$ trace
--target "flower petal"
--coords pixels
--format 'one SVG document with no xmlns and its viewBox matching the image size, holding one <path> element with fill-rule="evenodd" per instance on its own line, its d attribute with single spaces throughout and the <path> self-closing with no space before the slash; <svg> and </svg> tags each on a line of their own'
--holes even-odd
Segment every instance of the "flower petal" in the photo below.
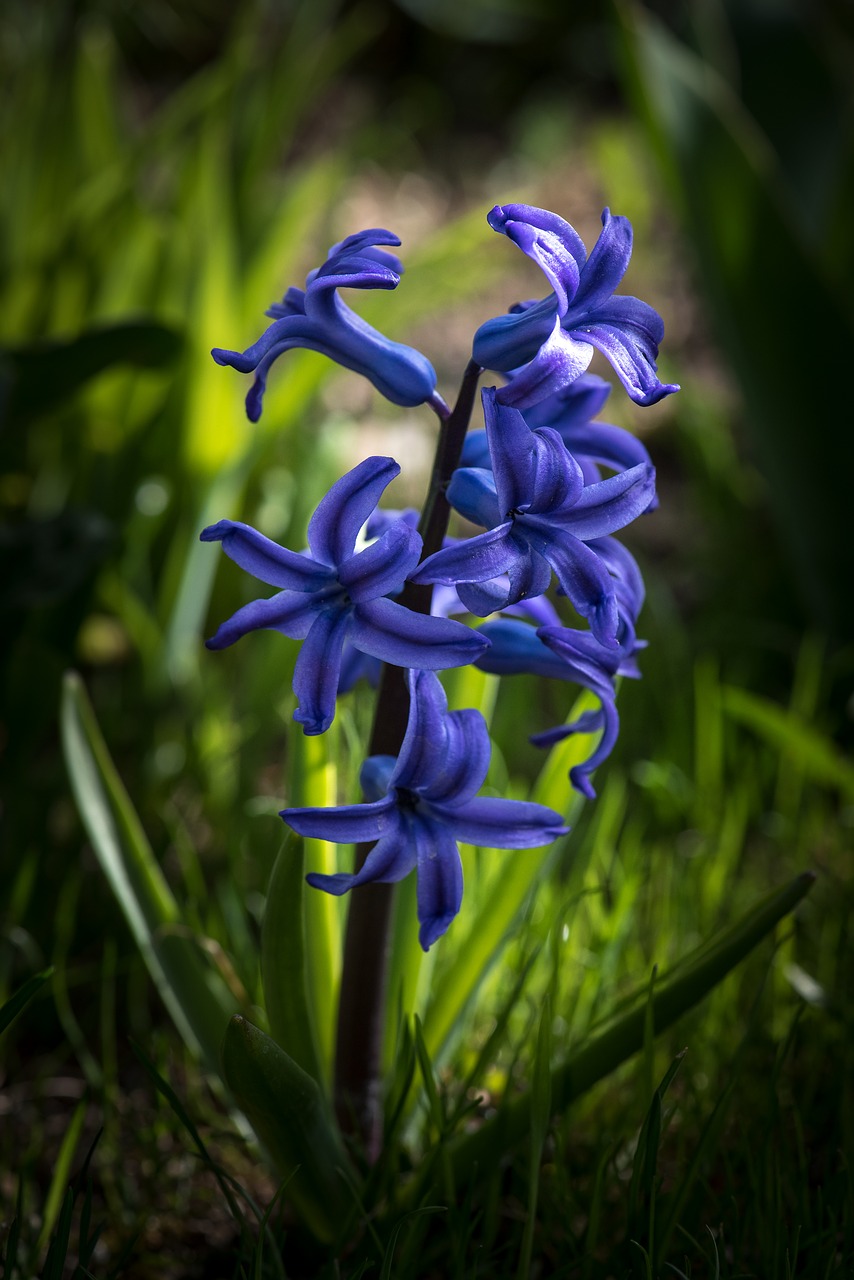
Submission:
<svg viewBox="0 0 854 1280">
<path fill-rule="evenodd" d="M 381 838 L 369 853 L 359 873 L 336 873 L 332 874 L 310 873 L 305 878 L 311 886 L 339 896 L 353 888 L 369 883 L 397 883 L 415 868 L 416 856 L 411 833 L 399 818 L 394 828 Z"/>
<path fill-rule="evenodd" d="M 389 791 L 392 785 L 391 781 L 397 762 L 396 757 L 389 755 L 374 755 L 369 757 L 364 761 L 359 774 L 359 782 L 366 800 L 370 802 L 383 799 Z"/>
<path fill-rule="evenodd" d="M 462 803 L 474 797 L 485 781 L 491 757 L 491 745 L 485 719 L 476 709 L 465 709 L 447 714 L 444 722 L 445 736 L 441 752 L 435 744 L 433 749 L 434 761 L 429 781 L 418 784 L 418 792 L 429 804 Z"/>
<path fill-rule="evenodd" d="M 580 540 L 562 530 L 552 529 L 548 537 L 542 539 L 541 553 L 551 564 L 563 589 L 578 612 L 587 619 L 598 641 L 607 647 L 616 648 L 619 617 L 612 581 L 603 561 Z"/>
<path fill-rule="evenodd" d="M 661 384 L 657 375 L 658 345 L 663 335 L 663 323 L 657 311 L 637 298 L 622 296 L 613 298 L 595 312 L 579 316 L 574 330 L 580 339 L 590 343 L 606 356 L 614 368 L 632 400 L 643 405 L 649 405 L 678 390 L 678 384 Z M 575 325 L 574 317 L 568 317 L 565 323 Z"/>
<path fill-rule="evenodd" d="M 555 319 L 551 332 L 534 355 L 497 394 L 500 403 L 522 409 L 528 409 L 547 397 L 551 397 L 586 371 L 593 357 L 593 348 L 584 336 L 574 337 L 563 328 L 559 314 Z"/>
<path fill-rule="evenodd" d="M 655 494 L 655 470 L 650 464 L 641 464 L 626 471 L 585 487 L 578 500 L 570 510 L 561 513 L 561 523 L 563 528 L 585 541 L 606 536 L 623 528 L 647 509 Z"/>
<path fill-rule="evenodd" d="M 418 563 L 423 542 L 417 531 L 401 520 L 388 528 L 378 540 L 340 565 L 337 577 L 354 604 L 399 592 L 408 576 Z"/>
<path fill-rule="evenodd" d="M 457 845 L 451 833 L 440 823 L 423 818 L 412 824 L 416 843 L 417 873 L 417 908 L 420 925 L 419 942 L 425 951 L 445 933 L 460 909 L 463 891 L 463 872 Z"/>
<path fill-rule="evenodd" d="M 496 527 L 504 519 L 500 508 L 490 461 L 490 469 L 475 467 L 458 468 L 454 471 L 446 493 L 448 501 L 453 508 L 471 522 L 489 529 Z"/>
<path fill-rule="evenodd" d="M 511 537 L 514 522 L 508 521 L 484 533 L 443 548 L 425 559 L 410 576 L 410 580 L 416 583 L 440 582 L 457 586 L 465 582 L 480 582 L 503 575 L 519 557 L 521 552 Z"/>
<path fill-rule="evenodd" d="M 478 669 L 498 675 L 531 674 L 561 679 L 573 679 L 574 675 L 566 661 L 548 648 L 544 643 L 533 626 L 514 618 L 503 617 L 484 623 L 478 630 L 490 639 L 491 647 L 475 662 Z"/>
<path fill-rule="evenodd" d="M 530 545 L 526 545 L 524 552 L 508 569 L 509 586 L 506 603 L 500 608 L 506 608 L 530 598 L 541 597 L 551 582 L 551 567 L 541 554 Z"/>
<path fill-rule="evenodd" d="M 495 388 L 485 388 L 482 394 L 485 422 L 499 511 L 505 520 L 511 511 L 529 502 L 534 482 L 536 464 L 535 457 L 536 439 L 522 415 L 517 409 L 498 403 Z"/>
<path fill-rule="evenodd" d="M 616 581 L 617 596 L 625 606 L 629 608 L 632 619 L 636 619 L 644 602 L 645 594 L 645 587 L 639 567 L 634 557 L 623 544 L 612 536 L 591 541 L 589 545 L 604 561 Z"/>
<path fill-rule="evenodd" d="M 484 469 L 490 472 L 492 466 L 486 430 L 482 429 L 478 429 L 467 432 L 460 457 L 460 469 Z M 481 520 L 475 523 L 483 523 Z"/>
<path fill-rule="evenodd" d="M 242 607 L 219 627 L 214 635 L 204 643 L 209 650 L 220 650 L 226 648 L 251 631 L 259 629 L 274 629 L 293 639 L 304 639 L 312 626 L 320 608 L 314 596 L 299 592 L 283 591 L 269 598 L 253 601 Z"/>
<path fill-rule="evenodd" d="M 475 334 L 473 342 L 473 359 L 484 368 L 505 372 L 514 370 L 531 360 L 552 331 L 557 313 L 557 301 L 553 294 L 531 306 L 490 319 L 480 326 Z"/>
<path fill-rule="evenodd" d="M 649 453 L 641 441 L 627 430 L 611 424 L 600 422 L 587 422 L 566 427 L 561 421 L 553 425 L 569 450 L 576 456 L 590 458 L 615 470 L 623 471 L 642 463 L 652 465 Z"/>
<path fill-rule="evenodd" d="M 333 581 L 334 577 L 325 565 L 319 564 L 306 555 L 292 552 L 269 539 L 253 528 L 242 523 L 224 519 L 204 529 L 199 538 L 204 542 L 220 541 L 224 551 L 235 563 L 258 579 L 271 585 L 301 592 L 317 591 Z"/>
<path fill-rule="evenodd" d="M 395 289 L 400 282 L 400 274 L 388 263 L 371 255 L 354 252 L 338 254 L 326 261 L 312 276 L 305 293 L 305 313 L 313 318 L 317 312 L 319 296 L 323 291 L 346 287 L 365 289 Z"/>
<path fill-rule="evenodd" d="M 597 375 L 585 373 L 553 395 L 531 407 L 526 413 L 526 420 L 533 429 L 548 426 L 554 427 L 562 432 L 571 426 L 586 423 L 602 409 L 611 391 L 611 384 Z"/>
<path fill-rule="evenodd" d="M 509 577 L 504 574 L 499 577 L 482 583 L 462 582 L 457 584 L 456 591 L 459 599 L 466 610 L 479 617 L 486 617 L 509 606 L 511 591 Z"/>
<path fill-rule="evenodd" d="M 583 308 L 588 311 L 600 306 L 612 296 L 620 284 L 626 271 L 631 257 L 633 233 L 630 221 L 625 217 L 612 215 L 607 207 L 602 214 L 602 230 L 581 273 L 579 287 L 572 301 L 573 311 Z"/>
<path fill-rule="evenodd" d="M 468 801 L 459 807 L 448 805 L 434 807 L 436 815 L 452 830 L 456 839 L 483 847 L 516 849 L 542 846 L 567 833 L 568 829 L 557 812 L 538 803 L 491 797 L 480 797 Z"/>
<path fill-rule="evenodd" d="M 487 648 L 484 638 L 462 623 L 447 619 L 417 613 L 392 600 L 380 598 L 360 603 L 354 607 L 349 638 L 358 649 L 393 665 L 426 670 L 440 670 L 470 664 Z"/>
<path fill-rule="evenodd" d="M 328 807 L 286 808 L 279 813 L 283 821 L 299 834 L 306 837 L 327 840 L 334 843 L 354 843 L 374 841 L 396 829 L 398 821 L 394 798 L 388 797 L 373 803 Z"/>
<path fill-rule="evenodd" d="M 559 433 L 548 427 L 535 432 L 535 472 L 525 514 L 556 513 L 572 507 L 580 500 L 584 489 L 583 473 L 577 461 L 567 449 Z"/>
<path fill-rule="evenodd" d="M 390 784 L 414 791 L 430 782 L 434 772 L 436 756 L 441 756 L 444 750 L 446 735 L 445 722 L 448 712 L 447 696 L 438 677 L 430 672 L 415 668 L 410 670 L 407 677 L 410 696 L 410 707 L 407 727 Z"/>
<path fill-rule="evenodd" d="M 318 613 L 303 643 L 294 668 L 293 688 L 299 702 L 292 718 L 302 725 L 305 735 L 315 735 L 325 732 L 333 722 L 342 656 L 343 644 L 352 620 L 350 609 L 328 608 Z"/>
<path fill-rule="evenodd" d="M 565 312 L 572 300 L 578 286 L 580 272 L 586 260 L 586 250 L 582 240 L 571 225 L 554 213 L 524 204 L 511 204 L 504 206 L 495 206 L 486 219 L 493 229 L 506 235 L 542 269 L 556 295 L 559 312 Z"/>
<path fill-rule="evenodd" d="M 311 518 L 308 528 L 308 542 L 313 555 L 322 563 L 337 567 L 352 555 L 359 531 L 375 508 L 384 489 L 400 472 L 400 466 L 390 457 L 373 456 L 366 459 L 348 472 L 335 483 L 321 501 Z"/>
</svg>

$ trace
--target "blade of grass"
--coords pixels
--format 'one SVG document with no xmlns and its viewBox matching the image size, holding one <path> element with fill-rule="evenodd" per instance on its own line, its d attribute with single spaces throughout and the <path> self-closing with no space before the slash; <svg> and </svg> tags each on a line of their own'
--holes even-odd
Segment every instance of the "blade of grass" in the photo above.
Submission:
<svg viewBox="0 0 854 1280">
<path fill-rule="evenodd" d="M 534 1232 L 539 1189 L 540 1166 L 551 1113 L 551 999 L 547 993 L 543 1006 L 537 1041 L 532 1088 L 528 1202 L 516 1280 L 527 1280 L 530 1274 Z"/>
<path fill-rule="evenodd" d="M 166 1100 L 191 1138 L 203 1163 L 212 1173 L 222 1193 L 236 1224 L 244 1231 L 246 1225 L 246 1219 L 234 1196 L 228 1181 L 217 1163 L 211 1156 L 194 1122 L 170 1083 L 164 1078 L 138 1044 L 131 1040 L 131 1046 L 136 1057 L 151 1079 L 157 1089 Z"/>
<path fill-rule="evenodd" d="M 0 1036 L 4 1033 L 30 1001 L 51 977 L 54 971 L 51 966 L 26 980 L 0 1009 Z"/>
<path fill-rule="evenodd" d="M 73 1204 L 73 1191 L 68 1185 L 71 1166 L 77 1149 L 85 1120 L 89 1100 L 84 1097 L 77 1105 L 62 1140 L 54 1168 L 45 1202 L 42 1224 L 37 1241 L 36 1250 L 37 1255 L 43 1250 L 53 1230 L 67 1197 L 70 1196 Z M 61 1263 L 56 1275 L 61 1273 L 62 1268 Z M 62 1260 L 66 1257 L 63 1251 Z"/>
<path fill-rule="evenodd" d="M 302 918 L 301 927 L 305 941 L 303 960 L 308 1015 L 314 1029 L 316 1069 L 320 1072 L 318 1079 L 331 1083 L 341 958 L 342 926 L 346 905 L 332 895 L 305 886 L 303 878 L 305 870 L 328 874 L 335 872 L 338 848 L 326 840 L 308 839 L 303 842 L 299 887 L 293 880 L 295 894 L 301 904 Z M 289 805 L 296 807 L 330 807 L 338 802 L 338 774 L 339 726 L 336 720 L 325 735 L 306 736 L 295 728 L 289 739 L 291 754 Z M 283 967 L 281 981 L 286 984 L 289 968 Z M 290 1056 L 301 1059 L 283 1044 Z"/>
<path fill-rule="evenodd" d="M 304 849 L 302 839 L 289 833 L 276 860 L 268 888 L 261 935 L 261 968 L 265 1007 L 272 1036 L 291 1058 L 319 1083 L 323 1080 L 317 1048 L 315 1019 L 306 984 L 306 942 L 303 906 L 304 884 Z"/>
<path fill-rule="evenodd" d="M 61 725 L 64 755 L 77 805 L 96 854 L 160 994 L 183 1037 L 194 1052 L 201 1053 L 210 1069 L 217 1070 L 219 1045 L 229 1018 L 238 1004 L 213 965 L 209 964 L 192 936 L 170 931 L 181 925 L 178 907 L 152 852 L 135 811 L 112 762 L 80 678 L 76 673 L 68 673 L 64 681 L 61 711 Z"/>
<path fill-rule="evenodd" d="M 854 766 L 837 751 L 829 740 L 806 720 L 792 710 L 781 707 L 769 700 L 746 690 L 726 685 L 722 690 L 724 709 L 728 715 L 751 728 L 773 746 L 784 751 L 789 759 L 817 781 L 838 788 L 850 799 L 854 798 Z"/>
<path fill-rule="evenodd" d="M 56 1232 L 50 1242 L 42 1274 L 42 1280 L 61 1280 L 65 1267 L 69 1245 L 74 1204 L 74 1193 L 69 1185 L 63 1199 Z"/>
<path fill-rule="evenodd" d="M 806 872 L 770 895 L 706 946 L 698 948 L 699 959 L 688 958 L 676 977 L 660 979 L 651 998 L 655 1033 L 660 1034 L 713 990 L 744 957 L 773 930 L 777 923 L 797 906 L 811 888 L 816 876 Z M 649 1016 L 645 999 L 593 1037 L 575 1055 L 552 1071 L 552 1107 L 555 1114 L 561 1113 L 576 1099 L 643 1047 L 645 1023 Z M 503 1103 L 498 1116 L 486 1122 L 479 1130 L 456 1139 L 447 1149 L 456 1183 L 470 1179 L 476 1171 L 492 1169 L 504 1150 L 518 1143 L 530 1128 L 532 1100 L 530 1091 Z M 421 1190 L 421 1179 L 417 1179 L 403 1197 L 404 1203 Z"/>
<path fill-rule="evenodd" d="M 337 1132 L 330 1121 L 319 1086 L 268 1036 L 238 1015 L 228 1025 L 222 1048 L 223 1073 L 226 1083 L 282 1176 L 290 1179 L 287 1191 L 306 1227 L 324 1244 L 345 1236 L 354 1208 L 347 1185 L 359 1186 Z"/>
</svg>

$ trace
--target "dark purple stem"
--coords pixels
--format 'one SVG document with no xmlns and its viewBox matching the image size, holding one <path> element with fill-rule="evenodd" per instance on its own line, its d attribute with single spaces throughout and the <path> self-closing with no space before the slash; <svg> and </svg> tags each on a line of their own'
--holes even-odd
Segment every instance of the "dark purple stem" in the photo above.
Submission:
<svg viewBox="0 0 854 1280">
<path fill-rule="evenodd" d="M 381 1148 L 383 1119 L 381 1085 L 385 1001 L 394 885 L 367 884 L 351 891 L 344 949 L 338 1019 L 335 1073 L 336 1114 L 343 1129 L 360 1140 L 370 1161 L 375 1162 Z M 445 492 L 459 460 L 474 403 L 481 367 L 472 361 L 466 368 L 456 405 L 449 415 L 439 412 L 441 425 L 428 492 L 418 528 L 423 541 L 422 559 L 440 549 L 447 529 L 450 511 Z M 397 755 L 403 742 L 409 711 L 409 697 L 404 669 L 385 664 L 382 673 L 368 755 Z M 433 587 L 407 582 L 398 600 L 412 611 L 429 614 Z M 355 870 L 360 870 L 372 845 L 358 845 Z"/>
</svg>

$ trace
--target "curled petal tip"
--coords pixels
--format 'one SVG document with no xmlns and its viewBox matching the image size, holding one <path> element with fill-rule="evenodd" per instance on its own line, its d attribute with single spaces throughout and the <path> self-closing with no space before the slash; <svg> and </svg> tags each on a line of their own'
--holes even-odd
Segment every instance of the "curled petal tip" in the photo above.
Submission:
<svg viewBox="0 0 854 1280">
<path fill-rule="evenodd" d="M 455 913 L 451 914 L 444 914 L 440 916 L 425 920 L 421 924 L 419 931 L 419 942 L 423 950 L 427 952 L 434 942 L 444 935 L 455 918 Z"/>
<path fill-rule="evenodd" d="M 206 527 L 199 535 L 200 541 L 207 542 L 221 541 L 230 531 L 232 526 L 232 522 L 223 519 L 212 525 Z"/>
<path fill-rule="evenodd" d="M 321 720 L 305 718 L 301 717 L 297 711 L 295 711 L 293 717 L 296 722 L 301 724 L 304 736 L 320 736 L 328 730 L 332 723 L 334 716 L 325 717 Z"/>
<path fill-rule="evenodd" d="M 645 407 L 657 403 L 669 395 L 679 391 L 681 388 L 680 384 L 663 384 L 659 383 L 650 393 L 635 401 L 640 405 Z"/>
<path fill-rule="evenodd" d="M 573 788 L 590 800 L 596 799 L 596 792 L 590 780 L 589 776 L 582 766 L 576 766 L 571 769 L 569 774 L 570 782 Z"/>
</svg>

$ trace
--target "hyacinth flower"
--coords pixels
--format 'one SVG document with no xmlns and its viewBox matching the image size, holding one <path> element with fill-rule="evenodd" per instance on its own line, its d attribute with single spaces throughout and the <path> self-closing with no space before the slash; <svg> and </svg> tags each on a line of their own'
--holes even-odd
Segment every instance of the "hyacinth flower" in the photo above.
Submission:
<svg viewBox="0 0 854 1280">
<path fill-rule="evenodd" d="M 572 226 L 558 215 L 522 203 L 495 207 L 487 217 L 490 226 L 510 239 L 543 270 L 553 291 L 545 299 L 517 304 L 508 314 L 488 320 L 475 332 L 472 357 L 484 368 L 515 373 L 509 383 L 498 392 L 499 401 L 525 410 L 576 380 L 589 366 L 595 347 L 609 360 L 633 402 L 650 406 L 679 388 L 674 384 L 662 384 L 658 378 L 656 361 L 664 330 L 660 315 L 648 304 L 631 296 L 614 296 L 631 257 L 632 229 L 628 219 L 602 211 L 602 231 L 588 258 L 584 243 Z"/>
<path fill-rule="evenodd" d="M 611 390 L 610 384 L 596 375 L 582 374 L 573 382 L 524 411 L 525 420 L 532 429 L 549 427 L 557 431 L 566 446 L 580 464 L 586 485 L 601 480 L 600 464 L 619 472 L 641 464 L 652 465 L 649 453 L 641 441 L 630 432 L 612 424 L 591 420 L 601 409 Z M 485 430 L 474 430 L 466 436 L 460 460 L 462 466 L 491 468 L 491 459 Z M 649 509 L 657 507 L 657 500 L 654 496 Z"/>
<path fill-rule="evenodd" d="M 644 598 L 643 581 L 633 556 L 614 538 L 605 538 L 592 545 L 612 572 L 620 616 L 618 649 L 605 648 L 589 633 L 563 626 L 553 605 L 544 596 L 525 603 L 524 611 L 538 626 L 505 615 L 485 623 L 478 630 L 490 639 L 490 647 L 474 664 L 484 671 L 502 676 L 525 673 L 572 682 L 593 693 L 600 701 L 599 709 L 584 712 L 577 720 L 530 736 L 530 742 L 539 747 L 549 747 L 575 733 L 602 733 L 592 755 L 570 770 L 570 784 L 588 798 L 596 798 L 589 776 L 610 754 L 619 734 L 619 718 L 616 705 L 616 677 L 640 678 L 634 654 L 646 644 L 635 636 L 635 622 Z"/>
<path fill-rule="evenodd" d="M 305 290 L 289 287 L 281 303 L 273 304 L 266 312 L 274 321 L 256 342 L 243 352 L 216 348 L 211 352 L 217 364 L 230 366 L 243 373 L 254 372 L 256 377 L 246 399 L 247 415 L 252 422 L 259 420 L 269 368 L 280 355 L 291 348 L 306 348 L 322 353 L 343 366 L 366 376 L 387 399 L 401 406 L 415 406 L 434 399 L 436 376 L 431 363 L 417 350 L 387 338 L 364 321 L 342 301 L 337 292 L 339 288 L 394 289 L 399 282 L 404 268 L 396 256 L 373 246 L 401 244 L 399 238 L 385 229 L 370 229 L 350 236 L 332 247 L 325 263 L 308 274 Z"/>
<path fill-rule="evenodd" d="M 423 669 L 409 671 L 410 712 L 399 756 L 371 756 L 362 767 L 361 782 L 367 803 L 327 808 L 289 808 L 280 813 L 286 824 L 301 835 L 341 843 L 376 841 L 358 873 L 308 874 L 308 884 L 338 896 L 364 883 L 396 883 L 416 869 L 419 940 L 425 952 L 444 933 L 460 910 L 463 888 L 463 876 L 457 840 L 489 847 L 517 849 L 541 846 L 568 832 L 558 812 L 536 803 L 477 796 L 488 771 L 491 747 L 484 717 L 474 709 L 449 712 L 447 699 L 437 676 Z"/>
<path fill-rule="evenodd" d="M 416 583 L 453 584 L 466 607 L 481 617 L 546 591 L 553 569 L 561 587 L 581 616 L 587 619 L 600 644 L 618 648 L 620 621 L 615 589 L 607 564 L 588 543 L 617 531 L 647 509 L 654 493 L 655 471 L 646 463 L 585 487 L 581 468 L 556 432 L 548 428 L 531 431 L 519 410 L 499 404 L 494 387 L 483 390 L 484 415 L 493 470 L 463 468 L 456 470 L 447 491 L 448 502 L 465 517 L 488 531 L 428 556 L 410 577 Z"/>
<path fill-rule="evenodd" d="M 475 663 L 481 669 L 495 675 L 532 674 L 574 683 L 594 694 L 600 701 L 599 709 L 585 712 L 575 721 L 530 737 L 530 741 L 537 746 L 551 745 L 574 733 L 592 733 L 601 730 L 601 737 L 590 757 L 570 769 L 570 782 L 575 789 L 591 799 L 596 795 L 588 776 L 610 755 L 618 736 L 619 726 L 614 678 L 620 671 L 620 657 L 618 653 L 599 644 L 591 634 L 558 625 L 536 629 L 518 618 L 500 617 L 483 624 L 478 631 L 490 639 L 490 648 Z"/>
<path fill-rule="evenodd" d="M 281 589 L 273 597 L 249 602 L 228 619 L 206 643 L 209 649 L 223 649 L 253 630 L 269 627 L 303 643 L 295 665 L 293 687 L 299 703 L 294 715 L 307 735 L 323 733 L 333 721 L 345 640 L 364 653 L 390 664 L 436 670 L 470 663 L 489 643 L 461 623 L 443 618 L 424 618 L 391 599 L 417 564 L 422 548 L 419 533 L 403 520 L 392 523 L 377 541 L 356 552 L 356 538 L 386 487 L 401 469 L 391 457 L 370 457 L 343 476 L 322 499 L 308 524 L 308 553 L 296 553 L 282 547 L 245 524 L 224 519 L 202 531 L 201 541 L 220 541 L 227 555 L 259 580 Z"/>
</svg>

